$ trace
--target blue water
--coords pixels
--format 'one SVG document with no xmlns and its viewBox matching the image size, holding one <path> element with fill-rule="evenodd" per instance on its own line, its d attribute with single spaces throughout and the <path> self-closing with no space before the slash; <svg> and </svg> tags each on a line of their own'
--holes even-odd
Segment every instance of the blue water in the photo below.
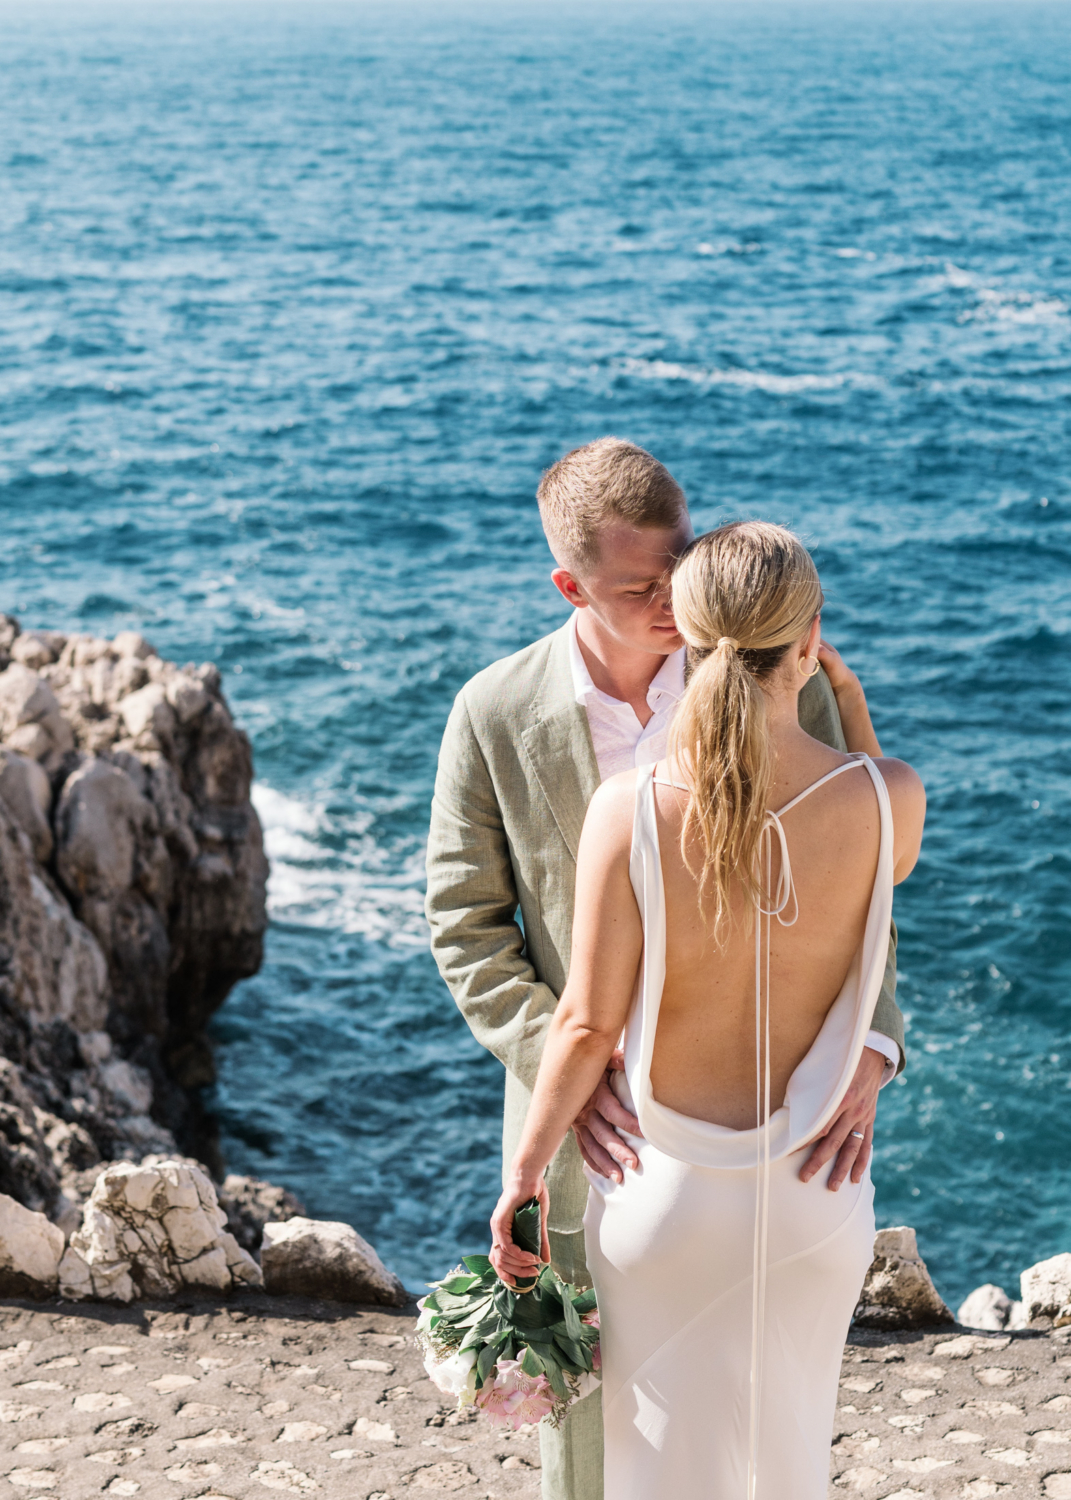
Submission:
<svg viewBox="0 0 1071 1500">
<path fill-rule="evenodd" d="M 930 788 L 929 830 L 918 872 L 896 898 L 911 1066 L 882 1099 L 875 1173 L 882 1222 L 910 1222 L 948 1300 L 1071 1245 L 1071 902 L 1069 898 L 1071 537 L 1071 9 L 1024 4 L 475 10 L 242 5 L 0 10 L 0 605 L 33 624 L 108 632 L 135 626 L 171 657 L 218 660 L 232 704 L 252 736 L 272 866 L 272 925 L 263 972 L 234 992 L 214 1024 L 221 1078 L 214 1096 L 229 1164 L 289 1184 L 318 1215 L 352 1220 L 413 1285 L 483 1244 L 496 1181 L 501 1074 L 469 1038 L 429 959 L 421 913 L 422 847 L 438 740 L 453 694 L 473 671 L 560 623 L 532 494 L 541 469 L 564 449 L 610 430 L 648 444 L 687 487 L 699 525 L 755 514 L 796 525 L 814 544 L 829 598 L 826 629 L 866 681 L 883 746 L 915 762 Z"/>
</svg>

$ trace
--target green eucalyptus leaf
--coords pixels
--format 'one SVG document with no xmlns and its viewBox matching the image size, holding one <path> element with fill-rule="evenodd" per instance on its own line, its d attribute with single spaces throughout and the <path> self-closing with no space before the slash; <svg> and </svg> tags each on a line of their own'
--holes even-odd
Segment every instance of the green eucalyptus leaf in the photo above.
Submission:
<svg viewBox="0 0 1071 1500">
<path fill-rule="evenodd" d="M 497 1361 L 497 1351 L 493 1345 L 485 1345 L 481 1350 L 477 1359 L 477 1369 L 481 1382 L 488 1379 Z"/>
<path fill-rule="evenodd" d="M 475 1274 L 454 1276 L 440 1283 L 441 1288 L 452 1295 L 462 1295 L 468 1292 L 480 1279 Z"/>
<path fill-rule="evenodd" d="M 525 1348 L 521 1361 L 521 1367 L 525 1374 L 533 1378 L 544 1372 L 543 1361 L 530 1345 Z"/>
<path fill-rule="evenodd" d="M 562 1371 L 554 1361 L 547 1364 L 545 1373 L 555 1395 L 560 1399 L 568 1399 L 569 1393 Z"/>
<path fill-rule="evenodd" d="M 518 1208 L 514 1214 L 512 1226 L 512 1236 L 514 1244 L 519 1248 L 539 1258 L 541 1251 L 541 1210 L 537 1199 L 532 1198 Z M 517 1287 L 524 1289 L 533 1286 L 537 1278 L 529 1277 L 516 1277 Z"/>
<path fill-rule="evenodd" d="M 585 1347 L 568 1338 L 557 1336 L 554 1342 L 566 1357 L 571 1365 L 577 1368 L 574 1372 L 590 1370 L 591 1366 L 591 1357 Z"/>
<path fill-rule="evenodd" d="M 583 1326 L 571 1300 L 568 1296 L 563 1301 L 564 1322 L 570 1337 L 575 1340 L 581 1340 L 583 1336 Z"/>
<path fill-rule="evenodd" d="M 493 1270 L 489 1257 L 482 1255 L 463 1257 L 463 1262 L 468 1270 L 481 1277 L 485 1276 L 488 1272 Z"/>
</svg>

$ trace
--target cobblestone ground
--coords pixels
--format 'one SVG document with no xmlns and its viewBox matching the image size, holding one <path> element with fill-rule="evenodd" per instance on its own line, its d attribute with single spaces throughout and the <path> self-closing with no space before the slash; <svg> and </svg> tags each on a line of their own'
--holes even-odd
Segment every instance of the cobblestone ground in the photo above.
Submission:
<svg viewBox="0 0 1071 1500">
<path fill-rule="evenodd" d="M 76 1500 L 104 1494 L 150 1500 L 241 1500 L 271 1492 L 336 1500 L 402 1500 L 413 1491 L 495 1500 L 539 1495 L 538 1440 L 533 1430 L 508 1435 L 445 1411 L 412 1343 L 413 1313 L 251 1295 L 230 1301 L 122 1308 L 91 1304 L 0 1302 L 0 1495 Z M 993 1496 L 1071 1500 L 1071 1332 L 971 1335 L 957 1330 L 909 1335 L 854 1334 L 846 1349 L 832 1458 L 830 1495 L 902 1500 L 917 1496 L 978 1500 Z"/>
</svg>

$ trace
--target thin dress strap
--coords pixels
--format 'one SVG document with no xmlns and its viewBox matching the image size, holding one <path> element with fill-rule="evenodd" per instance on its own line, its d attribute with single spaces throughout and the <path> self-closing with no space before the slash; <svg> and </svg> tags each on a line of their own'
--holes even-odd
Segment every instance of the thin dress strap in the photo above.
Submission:
<svg viewBox="0 0 1071 1500">
<path fill-rule="evenodd" d="M 783 806 L 771 815 L 778 818 L 792 809 L 813 792 L 845 771 L 864 765 L 866 759 L 865 755 L 842 764 L 812 783 Z"/>
<path fill-rule="evenodd" d="M 852 760 L 837 767 L 814 782 L 778 810 L 769 814 L 772 817 L 779 818 L 792 809 L 812 792 L 840 774 L 863 764 L 863 759 L 853 758 Z M 685 784 L 672 779 L 652 775 L 653 784 L 669 786 L 690 793 L 692 788 Z"/>
<path fill-rule="evenodd" d="M 799 912 L 786 835 L 780 819 L 808 795 L 843 772 L 865 764 L 868 758 L 864 755 L 840 765 L 810 785 L 777 811 L 767 811 L 760 838 L 757 870 L 764 895 L 755 912 L 755 1038 L 756 1120 L 758 1127 L 756 1142 L 756 1197 L 752 1279 L 752 1337 L 747 1500 L 756 1500 L 760 1441 L 759 1422 L 761 1399 L 769 1241 L 771 1068 L 770 1061 L 770 979 L 772 918 L 783 926 L 793 926 L 798 919 Z M 775 892 L 772 888 L 772 844 L 775 831 L 780 845 L 780 871 Z M 791 901 L 794 911 L 790 921 L 784 914 Z"/>
</svg>

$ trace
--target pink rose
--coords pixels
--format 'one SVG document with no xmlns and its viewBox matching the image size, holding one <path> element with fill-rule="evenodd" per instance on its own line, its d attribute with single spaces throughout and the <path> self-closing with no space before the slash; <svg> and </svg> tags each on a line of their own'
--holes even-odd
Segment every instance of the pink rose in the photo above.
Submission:
<svg viewBox="0 0 1071 1500">
<path fill-rule="evenodd" d="M 499 1360 L 494 1381 L 486 1381 L 476 1396 L 476 1402 L 493 1425 L 518 1429 L 525 1424 L 538 1422 L 555 1406 L 556 1398 L 545 1375 L 529 1376 L 523 1371 L 520 1360 Z"/>
<path fill-rule="evenodd" d="M 600 1371 L 602 1367 L 601 1356 L 601 1343 L 597 1343 L 591 1348 L 592 1360 L 592 1366 L 594 1371 Z"/>
<path fill-rule="evenodd" d="M 597 1307 L 581 1317 L 581 1322 L 589 1326 L 597 1329 L 601 1328 L 599 1309 Z"/>
</svg>

